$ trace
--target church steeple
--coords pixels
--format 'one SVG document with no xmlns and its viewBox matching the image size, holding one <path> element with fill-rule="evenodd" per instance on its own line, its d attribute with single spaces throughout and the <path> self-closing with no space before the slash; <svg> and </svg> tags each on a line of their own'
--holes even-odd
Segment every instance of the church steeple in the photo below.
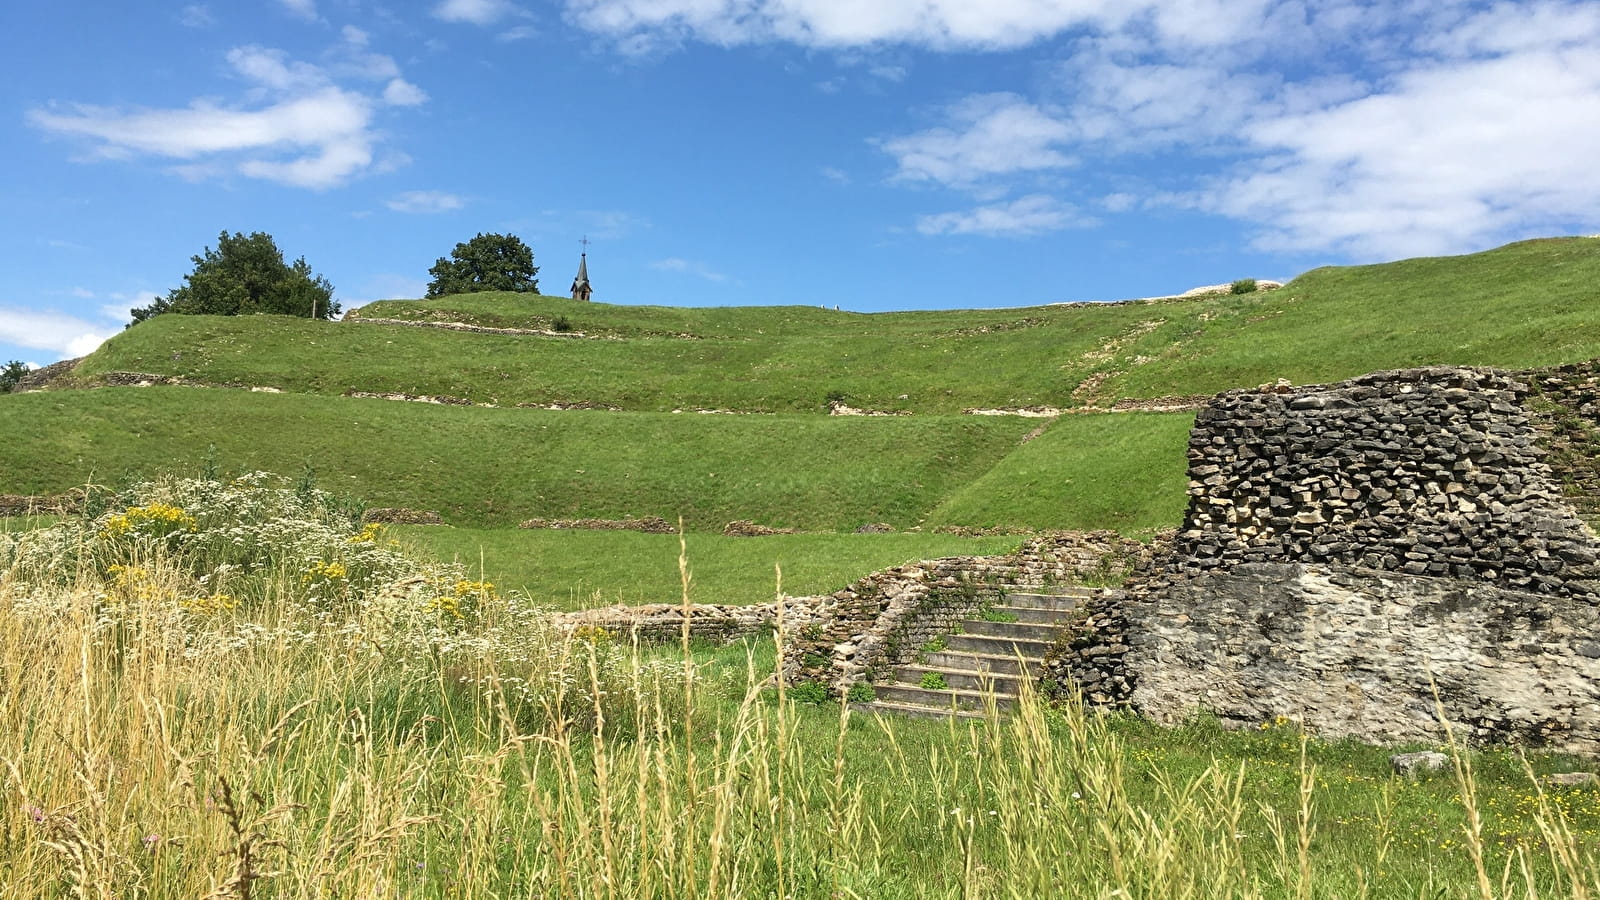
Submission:
<svg viewBox="0 0 1600 900">
<path fill-rule="evenodd" d="M 590 301 L 592 290 L 587 273 L 586 256 L 586 248 L 589 243 L 586 237 L 580 242 L 585 248 L 580 258 L 580 265 L 571 289 L 573 300 Z"/>
</svg>

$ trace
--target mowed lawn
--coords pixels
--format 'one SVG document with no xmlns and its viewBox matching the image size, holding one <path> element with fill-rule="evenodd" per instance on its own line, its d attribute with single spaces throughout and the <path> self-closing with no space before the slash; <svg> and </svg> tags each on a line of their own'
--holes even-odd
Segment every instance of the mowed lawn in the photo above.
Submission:
<svg viewBox="0 0 1600 900">
<path fill-rule="evenodd" d="M 680 537 L 630 532 L 393 526 L 390 533 L 428 555 L 465 564 L 472 574 L 501 588 L 518 590 L 537 602 L 564 610 L 618 604 L 681 603 Z M 867 574 L 907 562 L 948 556 L 1004 554 L 1018 547 L 1020 536 L 968 538 L 945 534 L 809 534 L 738 537 L 693 533 L 685 536 L 690 602 L 744 605 L 773 601 L 781 571 L 782 591 L 794 597 L 832 592 Z"/>
</svg>

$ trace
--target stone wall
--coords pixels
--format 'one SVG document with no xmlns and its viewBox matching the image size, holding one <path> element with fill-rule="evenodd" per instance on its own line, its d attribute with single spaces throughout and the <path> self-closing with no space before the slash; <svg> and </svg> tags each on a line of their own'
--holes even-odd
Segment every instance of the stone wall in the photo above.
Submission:
<svg viewBox="0 0 1600 900">
<path fill-rule="evenodd" d="M 557 616 L 554 621 L 558 627 L 571 628 L 590 627 L 603 628 L 625 642 L 636 638 L 643 643 L 681 641 L 687 610 L 682 604 L 653 604 L 632 607 L 618 606 L 591 609 Z M 694 604 L 687 607 L 689 633 L 692 638 L 717 642 L 730 642 L 747 637 L 770 634 L 773 629 L 777 611 L 774 603 L 745 606 Z M 806 616 L 805 607 L 797 606 L 791 615 Z"/>
<path fill-rule="evenodd" d="M 1189 447 L 1190 503 L 1170 570 L 1190 574 L 1246 563 L 1277 562 L 1331 563 L 1419 575 L 1472 579 L 1519 590 L 1594 598 L 1600 594 L 1596 544 L 1552 478 L 1523 403 L 1529 391 L 1527 383 L 1507 373 L 1480 369 L 1431 368 L 1377 373 L 1338 384 L 1219 394 L 1198 416 Z"/>
<path fill-rule="evenodd" d="M 1600 612 L 1593 605 L 1554 595 L 1504 590 L 1479 580 L 1429 577 L 1343 566 L 1262 563 L 1175 581 L 1127 612 L 1138 621 L 1128 662 L 1139 674 L 1131 700 L 1140 711 L 1160 721 L 1178 721 L 1200 708 L 1245 726 L 1285 716 L 1327 737 L 1354 737 L 1372 742 L 1441 740 L 1437 710 L 1442 710 L 1458 739 L 1474 742 L 1515 742 L 1585 753 L 1600 752 Z"/>
<path fill-rule="evenodd" d="M 1190 506 L 1171 552 L 1154 561 L 1122 597 L 1108 598 L 1100 613 L 1054 660 L 1053 672 L 1088 687 L 1121 674 L 1129 689 L 1100 693 L 1166 722 L 1202 709 L 1245 724 L 1287 716 L 1324 735 L 1384 740 L 1439 740 L 1435 701 L 1461 737 L 1476 741 L 1512 740 L 1583 752 L 1600 751 L 1600 642 L 1596 641 L 1600 545 L 1564 497 L 1547 463 L 1530 410 L 1528 379 L 1492 369 L 1431 368 L 1373 374 L 1339 384 L 1224 392 L 1199 414 L 1189 447 Z"/>
<path fill-rule="evenodd" d="M 634 531 L 652 534 L 676 534 L 678 529 L 664 518 L 657 516 L 614 520 L 589 518 L 579 519 L 559 519 L 537 518 L 525 520 L 519 523 L 518 528 L 525 529 Z"/>
<path fill-rule="evenodd" d="M 1068 636 L 1054 645 L 1046 656 L 1040 679 L 1045 695 L 1060 698 L 1073 689 L 1080 691 L 1085 702 L 1095 707 L 1124 708 L 1131 705 L 1137 679 L 1127 664 L 1129 630 L 1127 612 L 1129 594 L 1123 589 L 1101 589 L 1081 605 L 1078 619 L 1068 630 Z"/>
<path fill-rule="evenodd" d="M 64 515 L 79 512 L 83 506 L 83 497 L 81 491 L 66 494 L 43 496 L 0 494 L 0 516 L 9 517 Z"/>
</svg>

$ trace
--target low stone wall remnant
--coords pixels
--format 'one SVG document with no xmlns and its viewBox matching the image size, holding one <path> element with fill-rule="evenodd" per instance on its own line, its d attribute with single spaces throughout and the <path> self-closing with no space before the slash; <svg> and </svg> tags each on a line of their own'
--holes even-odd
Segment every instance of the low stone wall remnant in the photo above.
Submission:
<svg viewBox="0 0 1600 900">
<path fill-rule="evenodd" d="M 365 511 L 362 516 L 362 523 L 418 525 L 445 525 L 439 513 L 429 510 L 421 510 L 405 508 L 373 508 Z"/>
<path fill-rule="evenodd" d="M 536 518 L 525 520 L 519 523 L 518 527 L 524 529 L 553 529 L 631 531 L 653 534 L 674 534 L 678 529 L 664 518 L 653 516 L 644 518 L 614 520 L 589 518 L 581 519 L 558 519 Z"/>
<path fill-rule="evenodd" d="M 81 492 L 43 496 L 0 494 L 0 517 L 14 517 L 56 515 L 67 515 L 81 511 L 83 504 L 83 497 Z"/>
</svg>

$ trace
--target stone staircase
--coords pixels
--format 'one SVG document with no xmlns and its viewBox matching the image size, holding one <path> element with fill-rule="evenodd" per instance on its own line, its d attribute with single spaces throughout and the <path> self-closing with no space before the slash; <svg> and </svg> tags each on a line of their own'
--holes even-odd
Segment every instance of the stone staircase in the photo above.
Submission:
<svg viewBox="0 0 1600 900">
<path fill-rule="evenodd" d="M 985 618 L 964 619 L 961 632 L 946 636 L 944 649 L 919 651 L 916 662 L 897 667 L 893 681 L 873 684 L 876 700 L 851 704 L 854 711 L 931 718 L 982 718 L 989 703 L 1002 712 L 1015 705 L 1023 678 L 1037 678 L 1047 650 L 1061 636 L 1064 626 L 1081 603 L 1094 594 L 1091 588 L 1056 588 L 1046 593 L 1012 593 L 991 610 L 1015 621 L 990 621 Z M 944 682 L 945 688 L 923 687 L 935 675 Z"/>
</svg>

